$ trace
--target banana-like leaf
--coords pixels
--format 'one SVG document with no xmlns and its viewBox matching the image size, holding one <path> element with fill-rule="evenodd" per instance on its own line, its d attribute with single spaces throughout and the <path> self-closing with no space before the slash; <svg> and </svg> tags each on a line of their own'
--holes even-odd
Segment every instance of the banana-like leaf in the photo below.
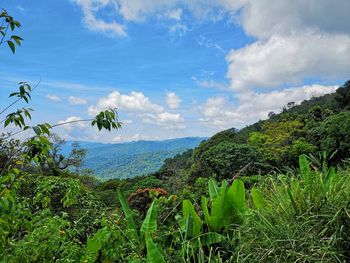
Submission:
<svg viewBox="0 0 350 263">
<path fill-rule="evenodd" d="M 146 235 L 146 240 L 147 258 L 147 263 L 165 263 L 164 257 L 150 236 Z"/>
<path fill-rule="evenodd" d="M 297 204 L 290 188 L 286 187 L 286 190 L 291 202 L 296 213 L 297 214 L 299 214 L 299 209 L 298 204 Z"/>
<path fill-rule="evenodd" d="M 186 240 L 193 237 L 193 218 L 190 213 L 189 215 L 184 223 L 183 229 L 185 233 L 185 240 Z"/>
<path fill-rule="evenodd" d="M 120 203 L 126 219 L 129 230 L 131 230 L 135 239 L 138 239 L 138 231 L 133 217 L 133 213 L 129 207 L 127 202 L 123 193 L 119 188 L 118 191 L 118 195 Z"/>
<path fill-rule="evenodd" d="M 213 179 L 211 179 L 208 181 L 209 195 L 211 199 L 212 200 L 216 198 L 218 196 L 219 192 L 219 188 L 215 180 Z"/>
<path fill-rule="evenodd" d="M 87 260 L 89 262 L 94 262 L 97 260 L 98 256 L 103 244 L 103 241 L 107 241 L 109 239 L 110 235 L 110 234 L 107 228 L 103 228 L 99 230 L 93 235 L 93 236 L 89 238 L 87 242 L 86 255 L 85 260 Z"/>
<path fill-rule="evenodd" d="M 145 218 L 141 226 L 140 232 L 142 236 L 146 236 L 156 231 L 157 229 L 157 217 L 158 203 L 158 199 L 155 199 L 152 203 L 148 210 Z"/>
<path fill-rule="evenodd" d="M 257 209 L 270 209 L 270 205 L 266 200 L 262 194 L 258 189 L 254 188 L 253 188 L 251 193 L 253 201 L 254 204 Z"/>
<path fill-rule="evenodd" d="M 183 203 L 183 222 L 182 227 L 184 231 L 185 228 L 187 219 L 190 215 L 193 219 L 193 235 L 196 236 L 200 234 L 201 233 L 202 223 L 201 219 L 200 218 L 196 212 L 192 204 L 189 200 L 184 200 Z"/>
<path fill-rule="evenodd" d="M 211 226 L 211 222 L 210 215 L 208 209 L 208 204 L 207 199 L 204 195 L 203 197 L 202 195 L 201 200 L 202 209 L 205 219 L 207 225 Z"/>
<path fill-rule="evenodd" d="M 246 211 L 246 204 L 245 189 L 243 181 L 238 179 L 235 179 L 233 183 L 227 192 L 227 198 L 232 205 L 235 210 L 241 212 L 239 213 L 244 213 L 242 212 Z"/>
<path fill-rule="evenodd" d="M 226 238 L 226 237 L 218 233 L 214 232 L 203 233 L 199 238 L 202 246 L 209 246 L 216 243 L 219 243 L 225 240 Z"/>
<path fill-rule="evenodd" d="M 310 166 L 306 156 L 307 155 L 303 154 L 299 156 L 299 165 L 301 177 L 305 180 L 308 178 L 311 170 L 310 171 Z"/>
<path fill-rule="evenodd" d="M 219 192 L 226 192 L 228 184 L 227 180 L 223 180 L 221 183 L 221 185 L 219 189 Z"/>
<path fill-rule="evenodd" d="M 210 218 L 211 227 L 216 231 L 220 231 L 225 225 L 225 222 L 227 218 L 224 217 L 224 212 L 228 212 L 225 208 L 225 198 L 226 192 L 225 194 L 226 189 L 221 189 L 221 190 L 216 198 L 212 200 L 212 204 Z"/>
</svg>

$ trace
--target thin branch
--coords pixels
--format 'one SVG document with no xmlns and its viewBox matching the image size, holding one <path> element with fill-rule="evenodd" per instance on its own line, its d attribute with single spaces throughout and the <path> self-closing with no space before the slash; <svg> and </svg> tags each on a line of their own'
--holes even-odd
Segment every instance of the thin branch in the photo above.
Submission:
<svg viewBox="0 0 350 263">
<path fill-rule="evenodd" d="M 76 120 L 65 122 L 59 123 L 52 126 L 50 127 L 53 128 L 58 127 L 58 126 L 70 124 L 74 123 L 83 122 L 93 121 L 95 119 L 85 119 L 81 120 Z"/>
<path fill-rule="evenodd" d="M 74 123 L 83 122 L 93 121 L 95 119 L 85 119 L 81 120 L 77 120 L 65 122 L 59 123 L 52 126 L 51 127 L 50 129 L 60 126 Z M 25 131 L 28 131 L 26 130 L 20 130 L 20 131 L 13 133 L 10 134 L 6 137 L 3 139 L 7 139 L 12 137 Z"/>
<path fill-rule="evenodd" d="M 233 182 L 238 176 L 248 168 L 250 167 L 253 162 L 252 160 L 251 162 L 250 162 L 247 164 L 236 173 L 235 174 L 229 181 L 229 183 Z"/>
<path fill-rule="evenodd" d="M 5 111 L 18 102 L 23 98 L 19 98 L 13 102 L 5 108 L 0 112 L 0 115 L 4 113 Z M 38 82 L 30 92 L 31 93 L 36 89 L 41 82 L 41 77 L 40 80 Z M 4 121 L 3 119 L 0 123 L 4 122 Z"/>
<path fill-rule="evenodd" d="M 0 46 L 2 44 L 7 33 L 9 27 L 9 23 L 7 23 L 7 26 L 5 30 L 5 33 L 2 38 L 0 42 Z"/>
</svg>

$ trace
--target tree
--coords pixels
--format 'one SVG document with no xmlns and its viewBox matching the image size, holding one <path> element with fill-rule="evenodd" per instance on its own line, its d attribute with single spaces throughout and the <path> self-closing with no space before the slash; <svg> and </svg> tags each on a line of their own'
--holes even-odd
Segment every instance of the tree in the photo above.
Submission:
<svg viewBox="0 0 350 263">
<path fill-rule="evenodd" d="M 224 141 L 212 147 L 203 153 L 201 157 L 200 163 L 202 168 L 204 167 L 206 174 L 203 174 L 202 177 L 212 176 L 214 173 L 218 179 L 232 178 L 236 174 L 240 173 L 240 175 L 255 173 L 258 173 L 263 166 L 260 162 L 261 158 L 260 154 L 256 148 L 252 146 L 244 144 L 237 144 L 230 142 Z"/>
<path fill-rule="evenodd" d="M 342 112 L 332 116 L 328 118 L 320 125 L 321 143 L 322 150 L 327 152 L 330 155 L 336 152 L 332 161 L 332 162 L 337 163 L 342 160 L 350 157 L 350 138 L 349 134 L 350 128 L 350 112 Z"/>
<path fill-rule="evenodd" d="M 260 132 L 255 132 L 251 133 L 248 141 L 250 145 L 251 145 L 259 149 L 263 156 L 265 160 L 269 162 L 270 164 L 278 167 L 283 161 L 287 154 L 290 148 L 290 146 L 293 140 L 299 137 L 302 130 L 303 124 L 297 120 L 286 120 L 284 121 L 266 121 L 262 126 L 264 131 Z"/>
<path fill-rule="evenodd" d="M 66 141 L 55 134 L 50 134 L 49 138 L 52 145 L 50 150 L 49 157 L 46 161 L 46 163 L 42 164 L 43 169 L 45 169 L 44 173 L 57 176 L 60 174 L 60 171 L 67 170 L 74 171 L 78 174 L 80 170 L 84 163 L 84 159 L 86 155 L 87 150 L 80 147 L 79 143 L 72 143 L 70 151 L 66 157 L 62 152 L 62 148 L 66 143 Z"/>
<path fill-rule="evenodd" d="M 274 117 L 276 114 L 276 113 L 272 111 L 268 113 L 268 117 L 269 119 Z"/>
<path fill-rule="evenodd" d="M 347 80 L 344 85 L 338 88 L 336 91 L 335 99 L 341 109 L 350 110 L 350 80 Z"/>
</svg>

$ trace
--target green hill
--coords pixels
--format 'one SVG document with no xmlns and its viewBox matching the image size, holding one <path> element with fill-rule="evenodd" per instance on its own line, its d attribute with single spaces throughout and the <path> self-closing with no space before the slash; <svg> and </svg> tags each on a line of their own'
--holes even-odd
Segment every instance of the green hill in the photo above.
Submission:
<svg viewBox="0 0 350 263">
<path fill-rule="evenodd" d="M 220 132 L 203 142 L 192 151 L 165 161 L 164 165 L 156 176 L 161 178 L 182 177 L 189 182 L 194 182 L 198 178 L 206 178 L 214 176 L 219 179 L 228 179 L 238 175 L 244 175 L 267 174 L 273 171 L 290 171 L 298 167 L 298 155 L 307 154 L 318 164 L 325 162 L 329 165 L 341 165 L 343 160 L 350 157 L 350 139 L 349 135 L 350 125 L 350 114 L 349 110 L 350 100 L 350 81 L 348 81 L 334 93 L 306 100 L 297 105 L 293 102 L 288 103 L 279 114 L 271 113 L 268 119 L 259 121 L 240 130 L 233 128 Z M 187 158 L 182 157 L 187 154 Z"/>
<path fill-rule="evenodd" d="M 104 180 L 105 179 L 115 178 L 124 179 L 156 172 L 162 166 L 165 159 L 170 158 L 182 152 L 195 147 L 206 138 L 194 137 L 189 137 L 159 141 L 139 141 L 115 144 L 107 144 L 88 142 L 79 142 L 81 147 L 87 149 L 84 167 L 91 169 L 95 175 Z M 68 142 L 67 146 L 63 150 L 64 154 L 68 152 L 72 142 Z"/>
</svg>

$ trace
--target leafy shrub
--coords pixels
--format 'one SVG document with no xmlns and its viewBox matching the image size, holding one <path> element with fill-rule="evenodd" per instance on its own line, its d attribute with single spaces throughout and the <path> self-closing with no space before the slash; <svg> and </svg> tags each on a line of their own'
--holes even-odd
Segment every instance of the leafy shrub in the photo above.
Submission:
<svg viewBox="0 0 350 263">
<path fill-rule="evenodd" d="M 133 209 L 137 210 L 141 214 L 141 218 L 145 217 L 147 211 L 151 205 L 154 199 L 162 196 L 166 196 L 168 194 L 167 193 L 164 189 L 160 188 L 145 188 L 143 189 L 139 189 L 128 197 L 128 202 L 130 207 Z"/>
</svg>

